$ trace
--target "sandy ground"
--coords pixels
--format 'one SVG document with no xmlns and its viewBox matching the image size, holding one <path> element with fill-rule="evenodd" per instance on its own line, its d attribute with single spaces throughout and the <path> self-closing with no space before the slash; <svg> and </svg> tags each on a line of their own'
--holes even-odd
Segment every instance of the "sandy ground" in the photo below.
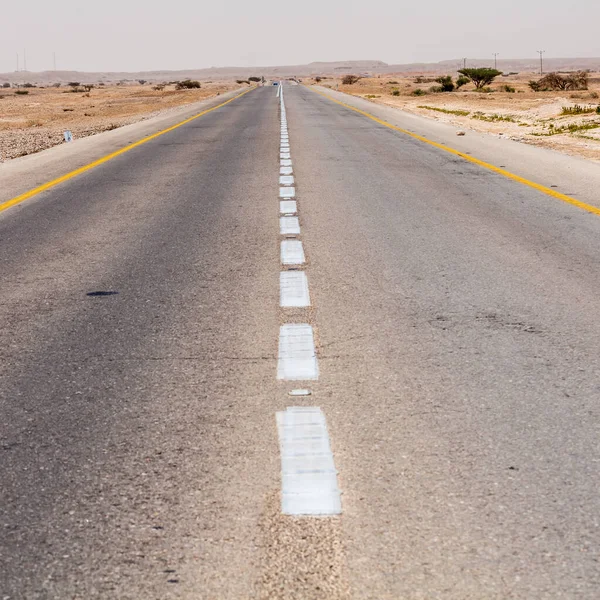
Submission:
<svg viewBox="0 0 600 600">
<path fill-rule="evenodd" d="M 529 80 L 540 78 L 535 74 L 522 74 L 517 76 L 499 77 L 490 87 L 493 91 L 489 93 L 474 92 L 473 85 L 466 85 L 458 91 L 447 93 L 435 93 L 429 90 L 436 85 L 435 76 L 427 75 L 418 76 L 397 74 L 363 79 L 353 85 L 342 85 L 340 79 L 322 79 L 321 85 L 368 99 L 373 102 L 399 108 L 405 111 L 456 125 L 458 131 L 474 130 L 560 151 L 600 162 L 600 112 L 571 115 L 561 115 L 563 107 L 573 107 L 577 105 L 591 110 L 600 105 L 600 77 L 596 74 L 591 74 L 589 90 L 566 92 L 532 92 L 527 84 Z M 587 125 L 599 127 L 554 133 L 561 128 L 572 125 L 579 127 Z M 516 89 L 513 93 L 504 91 L 504 85 Z M 417 88 L 427 93 L 417 96 L 413 95 Z M 392 95 L 395 90 L 400 95 Z"/>
<path fill-rule="evenodd" d="M 174 85 L 167 86 L 163 91 L 153 89 L 152 85 L 111 86 L 95 87 L 87 92 L 72 93 L 67 85 L 57 88 L 30 88 L 27 95 L 17 95 L 14 89 L 0 89 L 0 162 L 40 151 L 53 146 L 64 143 L 64 132 L 69 129 L 76 139 L 147 119 L 174 108 L 218 95 L 239 87 L 234 81 L 203 83 L 200 89 L 176 91 Z"/>
</svg>

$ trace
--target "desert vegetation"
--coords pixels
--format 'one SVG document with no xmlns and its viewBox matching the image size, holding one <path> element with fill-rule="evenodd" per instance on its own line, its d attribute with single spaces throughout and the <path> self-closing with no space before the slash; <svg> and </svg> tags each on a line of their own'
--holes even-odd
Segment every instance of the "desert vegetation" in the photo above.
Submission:
<svg viewBox="0 0 600 600">
<path fill-rule="evenodd" d="M 574 154 L 600 160 L 600 104 L 600 76 L 595 73 L 571 72 L 538 78 L 545 93 L 534 92 L 529 84 L 532 79 L 531 73 L 511 74 L 488 69 L 472 71 L 462 69 L 445 75 L 433 74 L 397 74 L 372 77 L 363 76 L 347 86 L 342 76 L 320 84 L 380 103 L 396 107 L 455 125 L 462 130 L 482 131 L 532 144 L 561 149 Z"/>
<path fill-rule="evenodd" d="M 565 76 L 558 73 L 550 73 L 538 80 L 530 80 L 529 86 L 533 92 L 548 91 L 587 90 L 589 83 L 589 74 L 584 71 L 579 71 Z"/>
<path fill-rule="evenodd" d="M 358 82 L 360 78 L 358 76 L 349 74 L 343 77 L 342 81 L 343 85 L 353 85 Z"/>
<path fill-rule="evenodd" d="M 201 85 L 199 81 L 191 80 L 187 79 L 189 80 L 185 80 L 177 82 L 175 88 L 176 90 L 199 89 L 201 88 Z"/>
<path fill-rule="evenodd" d="M 489 85 L 499 76 L 503 73 L 495 69 L 487 68 L 465 68 L 458 71 L 460 75 L 467 79 L 474 84 L 476 90 L 480 90 Z"/>
</svg>

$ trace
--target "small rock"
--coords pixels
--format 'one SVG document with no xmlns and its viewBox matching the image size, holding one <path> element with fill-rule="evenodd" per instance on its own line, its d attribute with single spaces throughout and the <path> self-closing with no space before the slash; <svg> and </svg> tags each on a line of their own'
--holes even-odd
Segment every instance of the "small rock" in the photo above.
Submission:
<svg viewBox="0 0 600 600">
<path fill-rule="evenodd" d="M 464 131 L 458 131 L 456 135 L 459 136 L 465 136 L 466 134 L 466 132 Z"/>
</svg>

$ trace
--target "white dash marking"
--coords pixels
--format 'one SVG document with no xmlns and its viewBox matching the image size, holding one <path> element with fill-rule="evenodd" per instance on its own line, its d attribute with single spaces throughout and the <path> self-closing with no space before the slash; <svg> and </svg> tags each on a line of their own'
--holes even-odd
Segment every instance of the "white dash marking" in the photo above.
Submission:
<svg viewBox="0 0 600 600">
<path fill-rule="evenodd" d="M 292 176 L 282 176 L 284 175 L 280 176 L 279 181 L 280 185 L 288 186 L 294 184 L 294 177 Z"/>
<path fill-rule="evenodd" d="M 286 411 L 277 413 L 276 417 L 280 447 L 282 487 L 281 494 L 281 507 L 283 514 L 298 516 L 313 516 L 317 515 L 328 516 L 342 514 L 341 497 L 325 418 L 319 407 L 289 407 Z"/>
<path fill-rule="evenodd" d="M 317 380 L 319 374 L 312 326 L 308 324 L 284 324 L 280 328 L 277 378 L 281 380 Z"/>
<path fill-rule="evenodd" d="M 280 152 L 280 160 L 287 160 L 291 159 L 291 154 L 288 152 Z"/>
<path fill-rule="evenodd" d="M 292 160 L 290 159 L 281 159 L 280 162 L 280 166 L 287 166 L 291 167 L 292 165 Z"/>
<path fill-rule="evenodd" d="M 280 175 L 290 175 L 294 172 L 293 171 L 292 167 L 280 167 Z"/>
<path fill-rule="evenodd" d="M 279 196 L 280 198 L 291 199 L 295 198 L 295 187 L 280 187 Z"/>
<path fill-rule="evenodd" d="M 288 392 L 288 395 L 293 396 L 309 396 L 313 393 L 310 390 L 306 389 L 295 389 Z"/>
<path fill-rule="evenodd" d="M 297 204 L 295 200 L 281 200 L 280 203 L 280 214 L 289 214 L 293 215 L 293 214 L 297 213 Z"/>
<path fill-rule="evenodd" d="M 302 265 L 305 261 L 305 257 L 302 242 L 298 240 L 282 240 L 280 250 L 281 263 L 285 265 Z"/>
<path fill-rule="evenodd" d="M 302 271 L 282 271 L 280 274 L 280 306 L 289 308 L 293 307 L 298 308 L 310 306 L 310 299 L 308 282 L 306 273 Z"/>
<path fill-rule="evenodd" d="M 280 224 L 280 235 L 300 235 L 300 229 L 299 218 L 296 216 L 283 216 L 279 218 Z"/>
</svg>

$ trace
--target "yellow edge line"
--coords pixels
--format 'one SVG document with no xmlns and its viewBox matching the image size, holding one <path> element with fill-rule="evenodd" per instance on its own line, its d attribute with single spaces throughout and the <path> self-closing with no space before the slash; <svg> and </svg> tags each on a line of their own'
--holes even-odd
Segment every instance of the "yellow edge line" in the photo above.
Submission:
<svg viewBox="0 0 600 600">
<path fill-rule="evenodd" d="M 31 198 L 36 195 L 42 192 L 50 189 L 85 172 L 105 163 L 119 156 L 156 138 L 170 132 L 230 103 L 251 91 L 251 89 L 249 89 L 218 105 L 203 111 L 172 126 L 143 138 L 138 141 L 128 145 L 123 148 L 59 177 L 26 192 L 7 201 L 0 204 L 0 212 L 8 209 Z"/>
<path fill-rule="evenodd" d="M 505 177 L 541 192 L 545 194 L 594 214 L 600 216 L 600 208 L 585 203 L 547 187 L 524 178 L 503 169 L 447 146 L 440 144 L 429 139 L 396 126 L 374 116 L 367 112 L 335 99 L 325 93 L 308 86 L 306 86 L 314 92 L 323 96 L 329 100 L 360 114 L 374 121 L 379 124 L 402 133 L 427 144 L 459 157 L 474 164 L 499 174 Z"/>
</svg>

